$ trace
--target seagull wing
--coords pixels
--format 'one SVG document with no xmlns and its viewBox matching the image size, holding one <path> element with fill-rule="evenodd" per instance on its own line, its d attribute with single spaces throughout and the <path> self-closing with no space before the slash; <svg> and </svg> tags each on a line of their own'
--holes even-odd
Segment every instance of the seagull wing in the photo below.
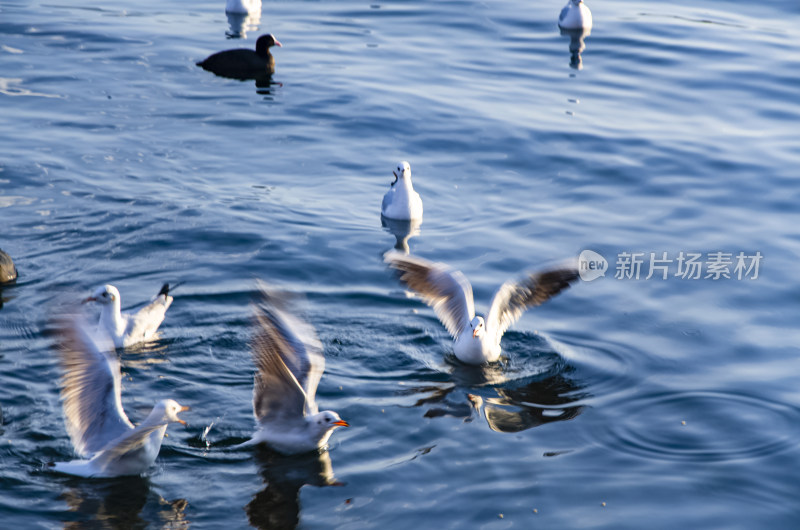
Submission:
<svg viewBox="0 0 800 530">
<path fill-rule="evenodd" d="M 143 307 L 136 313 L 130 316 L 127 324 L 126 335 L 136 342 L 149 339 L 157 330 L 165 318 L 165 314 L 174 299 L 168 293 L 169 289 L 169 285 L 165 283 L 161 290 L 154 300 L 149 304 Z"/>
<path fill-rule="evenodd" d="M 77 453 L 83 457 L 88 457 L 105 447 L 108 443 L 134 428 L 121 406 L 121 379 L 119 363 L 112 343 L 98 345 L 88 331 L 85 325 L 74 321 L 64 329 L 60 349 L 61 365 L 64 372 L 61 395 L 66 420 L 67 430 Z"/>
<path fill-rule="evenodd" d="M 158 424 L 141 425 L 129 430 L 118 438 L 110 442 L 94 459 L 96 464 L 103 467 L 133 451 L 144 447 L 152 433 L 163 427 L 163 423 Z"/>
<path fill-rule="evenodd" d="M 457 338 L 475 316 L 474 309 L 472 288 L 465 276 L 460 272 L 442 263 L 435 263 L 416 257 L 390 252 L 385 257 L 385 261 L 390 267 L 400 271 L 399 277 L 402 282 L 422 297 L 425 302 L 434 309 L 439 319 L 453 337 Z"/>
<path fill-rule="evenodd" d="M 262 284 L 260 301 L 256 308 L 256 330 L 253 338 L 252 355 L 257 371 L 255 376 L 253 402 L 255 418 L 262 424 L 277 421 L 294 421 L 306 414 L 314 414 L 318 412 L 314 397 L 319 381 L 324 370 L 324 359 L 322 346 L 311 325 L 287 311 L 285 300 Z"/>
<path fill-rule="evenodd" d="M 557 267 L 529 274 L 520 280 L 512 280 L 505 283 L 498 289 L 492 301 L 486 321 L 487 331 L 495 333 L 498 342 L 510 325 L 517 321 L 524 311 L 530 307 L 538 306 L 568 287 L 578 279 L 578 269 L 572 265 L 562 265 Z"/>
</svg>

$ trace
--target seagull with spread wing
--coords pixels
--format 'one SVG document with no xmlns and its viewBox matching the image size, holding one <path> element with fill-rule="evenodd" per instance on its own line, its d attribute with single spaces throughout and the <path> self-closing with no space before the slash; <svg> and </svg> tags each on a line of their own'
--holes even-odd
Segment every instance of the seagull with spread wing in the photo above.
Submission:
<svg viewBox="0 0 800 530">
<path fill-rule="evenodd" d="M 253 409 L 258 428 L 250 440 L 239 446 L 248 446 L 264 442 L 281 453 L 290 454 L 312 451 L 325 447 L 334 428 L 350 426 L 334 411 L 319 412 L 315 399 L 316 390 L 324 369 L 325 362 L 322 345 L 311 325 L 289 312 L 284 298 L 268 289 L 262 284 L 260 288 L 261 301 L 256 305 L 255 318 L 256 329 L 252 341 L 252 356 L 256 369 L 253 394 Z"/>
<path fill-rule="evenodd" d="M 121 400 L 121 378 L 119 362 L 111 344 L 98 344 L 82 324 L 73 321 L 64 331 L 60 347 L 61 365 L 64 371 L 61 395 L 67 430 L 76 452 L 82 459 L 52 464 L 55 471 L 83 477 L 110 477 L 142 474 L 153 464 L 159 452 L 168 424 L 174 422 L 185 424 L 176 414 L 189 409 L 170 399 L 162 400 L 155 405 L 149 415 L 136 427 L 132 424 L 123 410 Z"/>
<path fill-rule="evenodd" d="M 163 321 L 167 310 L 173 301 L 173 297 L 169 295 L 169 284 L 164 284 L 155 299 L 135 313 L 122 313 L 120 293 L 115 286 L 107 284 L 97 288 L 91 297 L 86 298 L 83 302 L 95 302 L 101 305 L 101 313 L 98 326 L 110 335 L 116 347 L 127 347 L 156 338 L 156 332 Z"/>
<path fill-rule="evenodd" d="M 418 294 L 436 313 L 439 319 L 454 339 L 454 353 L 459 360 L 468 364 L 483 364 L 497 361 L 501 353 L 501 338 L 510 325 L 517 321 L 527 308 L 540 305 L 566 288 L 580 276 L 575 266 L 562 266 L 531 273 L 519 280 L 510 280 L 503 284 L 495 294 L 486 318 L 475 315 L 472 286 L 462 273 L 442 263 L 433 263 L 418 257 L 406 256 L 396 252 L 390 252 L 385 255 L 385 261 L 390 267 L 399 271 L 399 278 L 407 287 Z"/>
</svg>

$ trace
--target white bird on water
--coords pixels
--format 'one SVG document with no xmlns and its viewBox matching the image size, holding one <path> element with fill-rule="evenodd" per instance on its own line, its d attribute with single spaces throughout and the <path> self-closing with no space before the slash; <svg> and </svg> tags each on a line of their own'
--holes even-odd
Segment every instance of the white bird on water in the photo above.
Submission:
<svg viewBox="0 0 800 530">
<path fill-rule="evenodd" d="M 112 477 L 126 475 L 140 475 L 148 470 L 158 455 L 167 426 L 170 422 L 186 423 L 176 415 L 189 409 L 169 398 L 158 402 L 144 421 L 134 427 L 123 410 L 121 400 L 121 378 L 118 358 L 110 345 L 98 345 L 83 325 L 74 322 L 64 330 L 60 349 L 61 363 L 64 373 L 61 395 L 67 430 L 75 450 L 82 459 L 51 464 L 55 471 L 83 477 Z"/>
<path fill-rule="evenodd" d="M 271 292 L 261 283 L 261 299 L 256 308 L 255 321 L 256 326 L 252 347 L 252 357 L 257 370 L 254 378 L 253 409 L 258 428 L 250 440 L 236 447 L 249 446 L 264 442 L 281 453 L 292 454 L 313 451 L 325 447 L 334 428 L 350 426 L 336 412 L 330 411 L 319 412 L 315 399 L 315 393 L 323 372 L 325 363 L 322 345 L 311 325 L 290 313 L 282 296 Z"/>
<path fill-rule="evenodd" d="M 568 0 L 567 5 L 560 11 L 558 26 L 564 29 L 577 29 L 590 30 L 593 24 L 591 11 L 582 0 Z"/>
<path fill-rule="evenodd" d="M 516 321 L 527 308 L 539 305 L 566 288 L 579 277 L 577 267 L 565 265 L 528 274 L 520 280 L 510 280 L 503 284 L 494 295 L 486 319 L 475 315 L 472 288 L 465 276 L 460 272 L 442 263 L 433 263 L 417 257 L 402 255 L 396 252 L 390 252 L 385 255 L 385 261 L 390 267 L 399 271 L 399 278 L 410 289 L 420 295 L 425 302 L 434 309 L 439 319 L 454 339 L 454 354 L 461 361 L 468 364 L 483 364 L 497 361 L 501 353 L 500 341 L 507 328 Z"/>
<path fill-rule="evenodd" d="M 411 180 L 411 170 L 408 162 L 402 161 L 393 172 L 395 179 L 391 184 L 389 191 L 383 197 L 381 212 L 384 217 L 397 220 L 403 220 L 407 221 L 421 219 L 423 211 L 421 199 L 419 195 L 413 188 Z"/>
<path fill-rule="evenodd" d="M 169 296 L 169 284 L 164 284 L 154 300 L 134 314 L 122 313 L 120 294 L 117 288 L 112 285 L 104 285 L 96 289 L 93 295 L 85 299 L 84 302 L 98 302 L 101 306 L 101 312 L 98 327 L 109 334 L 117 348 L 130 346 L 154 338 L 158 328 L 165 318 L 165 313 L 173 301 L 173 297 Z"/>
<path fill-rule="evenodd" d="M 261 14 L 262 4 L 261 0 L 227 0 L 225 11 L 226 13 L 243 15 L 252 14 Z"/>
</svg>

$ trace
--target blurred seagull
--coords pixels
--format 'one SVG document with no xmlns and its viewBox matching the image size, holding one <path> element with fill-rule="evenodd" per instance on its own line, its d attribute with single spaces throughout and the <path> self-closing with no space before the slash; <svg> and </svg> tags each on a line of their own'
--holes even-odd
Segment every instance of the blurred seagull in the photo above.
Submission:
<svg viewBox="0 0 800 530">
<path fill-rule="evenodd" d="M 460 272 L 442 263 L 433 263 L 417 257 L 402 255 L 396 252 L 390 252 L 385 255 L 385 261 L 390 267 L 399 271 L 399 278 L 410 289 L 420 295 L 425 302 L 434 309 L 439 319 L 454 339 L 454 353 L 460 361 L 470 364 L 481 364 L 497 361 L 501 352 L 500 340 L 508 327 L 516 321 L 527 308 L 539 305 L 566 288 L 579 277 L 577 267 L 563 265 L 558 267 L 528 274 L 519 281 L 511 280 L 503 284 L 494 296 L 486 319 L 475 315 L 472 288 L 465 276 Z"/>
<path fill-rule="evenodd" d="M 558 26 L 564 29 L 576 29 L 591 30 L 592 26 L 592 18 L 591 11 L 582 0 L 568 0 L 567 5 L 560 11 Z"/>
<path fill-rule="evenodd" d="M 404 220 L 408 221 L 412 220 L 421 219 L 423 211 L 421 198 L 417 192 L 413 189 L 410 166 L 408 162 L 402 161 L 393 172 L 395 179 L 391 184 L 390 190 L 384 195 L 381 212 L 384 217 L 397 220 Z"/>
<path fill-rule="evenodd" d="M 257 371 L 254 378 L 253 403 L 254 414 L 258 428 L 250 440 L 237 447 L 244 447 L 264 442 L 281 453 L 290 454 L 313 451 L 325 447 L 335 427 L 349 427 L 336 412 L 330 411 L 319 412 L 315 399 L 316 390 L 324 369 L 323 348 L 311 325 L 288 312 L 285 299 L 279 295 L 269 291 L 264 284 L 260 284 L 261 300 L 255 311 L 256 328 L 252 348 L 252 357 Z"/>
<path fill-rule="evenodd" d="M 98 327 L 108 333 L 114 342 L 115 347 L 127 347 L 140 342 L 144 342 L 154 338 L 158 328 L 165 318 L 165 313 L 173 301 L 173 297 L 169 296 L 169 284 L 164 284 L 154 300 L 134 314 L 121 313 L 121 303 L 119 291 L 113 285 L 105 285 L 97 288 L 93 295 L 87 298 L 83 302 L 96 302 L 101 304 L 101 312 Z"/>
<path fill-rule="evenodd" d="M 52 464 L 55 471 L 83 477 L 110 477 L 142 474 L 153 464 L 159 452 L 167 426 L 170 422 L 186 423 L 176 415 L 189 409 L 169 398 L 158 402 L 144 421 L 134 427 L 123 410 L 121 400 L 121 379 L 119 362 L 110 345 L 98 345 L 83 325 L 73 322 L 65 330 L 60 350 L 61 362 L 64 373 L 61 395 L 68 433 L 76 452 L 83 459 Z"/>
</svg>

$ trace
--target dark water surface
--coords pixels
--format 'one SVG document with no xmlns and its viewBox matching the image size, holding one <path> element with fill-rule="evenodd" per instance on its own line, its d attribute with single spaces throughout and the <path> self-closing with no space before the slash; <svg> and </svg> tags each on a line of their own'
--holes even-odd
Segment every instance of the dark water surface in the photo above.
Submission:
<svg viewBox="0 0 800 530">
<path fill-rule="evenodd" d="M 259 29 L 231 41 L 222 2 L 138 2 L 130 6 L 0 0 L 0 246 L 17 260 L 20 281 L 0 294 L 0 526 L 7 528 L 108 527 L 303 528 L 786 528 L 800 526 L 800 407 L 796 264 L 800 256 L 799 171 L 800 4 L 793 2 L 594 2 L 595 29 L 585 40 L 581 70 L 570 67 L 570 39 L 554 26 L 562 2 L 265 1 Z M 48 331 L 50 313 L 109 281 L 120 289 L 126 309 L 142 305 L 165 282 L 180 283 L 159 342 L 123 354 L 123 401 L 133 421 L 141 421 L 157 398 L 172 397 L 192 407 L 186 428 L 173 424 L 150 477 L 84 481 L 52 474 L 45 463 L 73 458 L 58 396 L 60 373 Z M 426 210 L 420 233 L 408 241 L 414 254 L 456 266 L 473 282 L 479 312 L 502 282 L 527 269 L 593 249 L 610 261 L 607 277 L 579 285 L 526 315 L 503 338 L 507 363 L 480 370 L 453 363 L 451 341 L 431 310 L 405 294 L 381 262 L 396 240 L 380 223 L 379 206 L 395 163 L 408 159 Z M 328 454 L 291 456 L 226 450 L 251 434 L 250 302 L 256 277 L 305 295 L 304 308 L 326 347 L 327 367 L 317 396 L 320 406 L 338 411 L 353 427 L 335 432 Z M 214 51 L 252 44 L 263 30 L 282 40 L 272 87 L 217 78 L 193 64 Z M 699 253 L 704 266 L 716 251 L 731 254 L 730 278 L 676 278 L 679 253 Z M 640 280 L 613 278 L 620 253 L 644 253 Z M 734 267 L 738 253 L 763 256 L 758 271 L 737 279 Z M 650 252 L 670 258 L 668 279 L 648 275 Z"/>
</svg>

